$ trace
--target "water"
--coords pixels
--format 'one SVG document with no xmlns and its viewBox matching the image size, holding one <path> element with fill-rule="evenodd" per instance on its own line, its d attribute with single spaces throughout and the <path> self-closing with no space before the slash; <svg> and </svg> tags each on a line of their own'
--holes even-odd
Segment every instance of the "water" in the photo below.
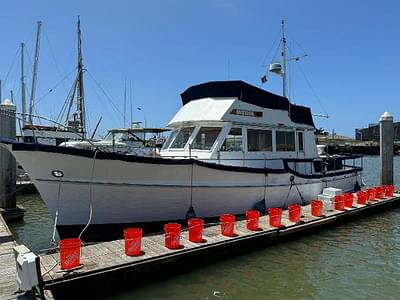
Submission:
<svg viewBox="0 0 400 300">
<path fill-rule="evenodd" d="M 293 240 L 257 250 L 250 253 L 197 268 L 190 272 L 161 281 L 148 284 L 136 289 L 119 293 L 105 299 L 125 300 L 130 299 L 275 299 L 398 299 L 400 284 L 400 208 L 372 215 Z M 52 221 L 40 197 L 36 195 L 21 195 L 17 201 L 27 209 L 24 221 L 10 225 L 18 242 L 26 244 L 35 251 L 48 247 L 52 232 Z M 364 157 L 364 181 L 369 185 L 377 185 L 379 181 L 379 157 Z M 400 157 L 395 157 L 395 171 L 400 169 Z M 396 185 L 400 188 L 400 176 L 395 174 Z"/>
</svg>

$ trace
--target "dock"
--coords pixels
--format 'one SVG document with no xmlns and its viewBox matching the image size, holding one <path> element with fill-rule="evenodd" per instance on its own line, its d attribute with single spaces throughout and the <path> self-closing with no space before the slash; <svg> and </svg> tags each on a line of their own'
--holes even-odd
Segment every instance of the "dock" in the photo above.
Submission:
<svg viewBox="0 0 400 300">
<path fill-rule="evenodd" d="M 246 220 L 235 221 L 235 237 L 227 237 L 220 234 L 220 224 L 212 224 L 205 227 L 203 234 L 204 241 L 200 243 L 193 243 L 188 240 L 188 231 L 183 231 L 181 237 L 181 249 L 171 250 L 164 246 L 164 234 L 156 234 L 142 237 L 142 255 L 134 257 L 126 256 L 124 252 L 124 240 L 118 240 L 84 245 L 81 250 L 81 266 L 71 271 L 64 271 L 59 268 L 59 253 L 40 255 L 41 269 L 44 288 L 52 290 L 56 299 L 62 299 L 62 291 L 68 290 L 69 297 L 71 296 L 70 291 L 77 290 L 81 295 L 82 289 L 76 289 L 77 285 L 85 288 L 86 293 L 92 288 L 91 294 L 97 292 L 101 294 L 107 290 L 107 285 L 115 283 L 120 284 L 127 281 L 129 287 L 133 288 L 133 282 L 137 283 L 137 279 L 146 280 L 146 278 L 153 280 L 161 273 L 169 275 L 181 267 L 191 268 L 200 264 L 209 263 L 219 255 L 231 253 L 236 250 L 243 252 L 258 249 L 266 244 L 286 238 L 299 236 L 308 231 L 321 228 L 328 225 L 334 225 L 347 220 L 352 220 L 355 216 L 372 213 L 384 208 L 399 205 L 400 201 L 400 194 L 396 194 L 392 197 L 369 202 L 365 205 L 356 204 L 351 208 L 347 208 L 343 211 L 334 210 L 326 212 L 322 217 L 315 217 L 311 215 L 311 205 L 303 206 L 301 221 L 297 223 L 290 222 L 288 218 L 288 211 L 283 211 L 282 226 L 278 228 L 269 226 L 268 215 L 260 217 L 260 231 L 251 231 L 246 228 Z"/>
<path fill-rule="evenodd" d="M 13 252 L 13 248 L 17 245 L 5 221 L 0 213 L 0 299 L 16 299 L 16 295 L 13 293 L 17 290 L 16 277 L 16 266 Z"/>
<path fill-rule="evenodd" d="M 1 213 L 0 216 L 0 300 L 12 300 L 16 299 L 21 300 L 28 300 L 33 299 L 33 293 L 29 292 L 28 293 L 18 292 L 18 288 L 16 280 L 16 263 L 14 255 L 13 248 L 18 245 L 14 239 L 11 232 L 8 227 Z M 54 299 L 51 290 L 46 290 L 44 294 L 45 299 L 51 300 Z"/>
</svg>

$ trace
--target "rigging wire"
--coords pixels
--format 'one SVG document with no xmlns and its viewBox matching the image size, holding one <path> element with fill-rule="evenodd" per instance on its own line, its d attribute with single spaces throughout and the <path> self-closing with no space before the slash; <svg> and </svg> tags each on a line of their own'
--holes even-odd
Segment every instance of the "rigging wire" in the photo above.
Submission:
<svg viewBox="0 0 400 300">
<path fill-rule="evenodd" d="M 104 95 L 110 102 L 114 108 L 120 115 L 123 119 L 123 114 L 114 103 L 110 96 L 109 96 L 100 84 L 99 84 L 88 70 L 86 70 L 89 76 L 94 82 L 96 85 L 101 91 Z"/>
<path fill-rule="evenodd" d="M 308 78 L 304 72 L 300 64 L 296 64 L 298 67 L 306 82 L 314 96 L 316 98 L 325 114 L 328 115 L 327 111 L 326 110 L 323 105 L 321 100 L 317 93 L 315 91 L 310 82 Z"/>
<path fill-rule="evenodd" d="M 275 45 L 280 37 L 279 33 L 275 38 L 274 41 L 268 51 L 264 57 L 262 61 L 262 66 L 265 66 L 267 58 L 268 58 L 272 51 L 275 46 Z"/>
<path fill-rule="evenodd" d="M 66 79 L 70 77 L 71 74 L 75 72 L 77 68 L 76 67 L 72 70 L 59 81 L 51 88 L 45 93 L 40 97 L 39 97 L 35 103 L 36 104 L 40 103 L 46 97 L 51 93 L 57 89 L 61 84 L 65 82 Z"/>
<path fill-rule="evenodd" d="M 45 36 L 45 38 L 48 44 L 52 59 L 53 59 L 55 66 L 59 76 L 59 77 L 63 76 L 60 74 L 66 73 L 62 71 L 61 70 L 57 62 L 56 57 L 54 53 L 52 45 L 46 31 L 45 27 L 43 27 L 42 30 Z"/>
<path fill-rule="evenodd" d="M 6 74 L 6 76 L 4 80 L 4 84 L 6 84 L 8 78 L 16 62 L 17 58 L 20 53 L 20 48 L 18 48 L 15 54 L 11 64 Z"/>
</svg>

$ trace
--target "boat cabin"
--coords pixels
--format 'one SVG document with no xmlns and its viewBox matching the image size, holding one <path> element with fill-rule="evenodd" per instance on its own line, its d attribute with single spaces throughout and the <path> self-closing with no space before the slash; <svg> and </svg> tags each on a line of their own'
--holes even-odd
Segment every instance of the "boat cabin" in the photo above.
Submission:
<svg viewBox="0 0 400 300">
<path fill-rule="evenodd" d="M 282 159 L 289 158 L 313 159 L 318 157 L 314 134 L 315 129 L 310 109 L 306 107 L 291 104 L 286 98 L 271 93 L 241 81 L 216 81 L 193 86 L 189 88 L 181 94 L 183 105 L 167 126 L 174 129 L 160 152 L 162 157 L 173 157 L 192 158 L 227 165 L 262 168 L 282 168 Z"/>
</svg>

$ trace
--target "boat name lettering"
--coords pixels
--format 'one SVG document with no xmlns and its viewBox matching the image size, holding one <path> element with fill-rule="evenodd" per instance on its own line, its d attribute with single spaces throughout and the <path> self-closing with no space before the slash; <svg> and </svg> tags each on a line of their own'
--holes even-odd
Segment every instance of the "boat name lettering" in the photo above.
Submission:
<svg viewBox="0 0 400 300">
<path fill-rule="evenodd" d="M 261 117 L 263 116 L 263 112 L 259 111 L 253 111 L 241 109 L 233 109 L 231 112 L 231 114 L 236 115 L 246 116 L 255 117 Z"/>
</svg>

